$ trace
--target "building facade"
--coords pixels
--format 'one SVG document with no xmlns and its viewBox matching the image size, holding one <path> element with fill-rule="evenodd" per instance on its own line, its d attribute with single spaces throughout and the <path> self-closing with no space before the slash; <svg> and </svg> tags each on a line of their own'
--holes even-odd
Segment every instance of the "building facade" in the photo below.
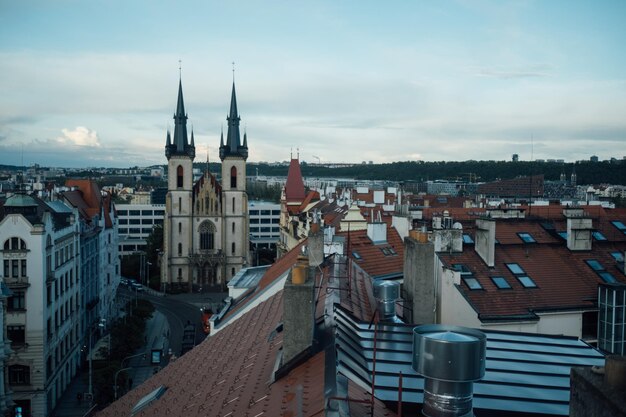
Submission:
<svg viewBox="0 0 626 417">
<path fill-rule="evenodd" d="M 122 256 L 131 254 L 138 252 L 145 251 L 146 247 L 146 241 L 155 226 L 162 225 L 165 214 L 165 204 L 117 204 L 116 209 L 119 219 L 119 251 Z"/>
<path fill-rule="evenodd" d="M 187 115 L 184 108 L 182 83 L 179 83 L 177 110 L 174 116 L 175 124 L 173 139 L 168 130 L 165 151 L 168 162 L 168 190 L 166 198 L 164 226 L 164 237 L 161 281 L 163 290 L 175 289 L 186 290 L 202 287 L 223 286 L 244 266 L 248 264 L 248 206 L 246 188 L 246 162 L 248 154 L 247 139 L 245 133 L 241 144 L 239 126 L 240 119 L 237 108 L 235 89 L 233 82 L 226 143 L 222 132 L 220 150 L 222 184 L 218 182 L 215 176 L 207 170 L 197 181 L 193 181 L 193 161 L 195 157 L 195 147 L 193 130 L 189 142 L 187 132 Z"/>
</svg>

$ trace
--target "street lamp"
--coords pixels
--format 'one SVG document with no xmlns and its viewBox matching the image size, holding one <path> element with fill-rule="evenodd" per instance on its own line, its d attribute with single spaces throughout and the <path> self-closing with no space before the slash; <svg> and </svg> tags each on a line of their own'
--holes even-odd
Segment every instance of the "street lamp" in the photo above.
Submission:
<svg viewBox="0 0 626 417">
<path fill-rule="evenodd" d="M 146 264 L 147 268 L 147 272 L 146 283 L 145 282 L 146 287 L 149 287 L 150 281 L 149 283 L 150 277 L 150 266 L 152 265 L 151 262 L 147 261 Z"/>
<path fill-rule="evenodd" d="M 117 400 L 118 395 L 118 391 L 117 378 L 119 373 L 123 371 L 126 371 L 132 369 L 131 367 L 126 367 L 128 368 L 123 368 L 117 371 L 114 378 L 114 399 Z"/>
<path fill-rule="evenodd" d="M 90 404 L 91 405 L 93 401 L 93 369 L 92 365 L 93 355 L 92 336 L 94 331 L 98 328 L 102 329 L 105 325 L 106 319 L 100 319 L 97 328 L 92 326 L 89 331 L 89 349 L 88 353 L 89 357 L 88 356 L 89 362 L 89 387 L 88 391 Z"/>
</svg>

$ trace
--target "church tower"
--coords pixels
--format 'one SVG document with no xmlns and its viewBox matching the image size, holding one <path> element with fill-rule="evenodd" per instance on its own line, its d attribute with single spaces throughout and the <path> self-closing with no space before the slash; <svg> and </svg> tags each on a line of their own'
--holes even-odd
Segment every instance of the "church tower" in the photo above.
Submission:
<svg viewBox="0 0 626 417">
<path fill-rule="evenodd" d="M 248 252 L 248 205 L 246 189 L 246 162 L 248 155 L 247 136 L 245 132 L 242 146 L 240 138 L 240 119 L 237 108 L 235 85 L 233 80 L 230 109 L 230 113 L 227 117 L 228 125 L 226 144 L 222 133 L 219 153 L 222 164 L 221 170 L 224 223 L 223 245 L 225 256 L 225 275 L 228 282 L 243 266 L 247 264 Z"/>
<path fill-rule="evenodd" d="M 193 130 L 191 134 L 191 143 L 188 142 L 187 127 L 187 115 L 184 108 L 182 85 L 182 79 L 179 83 L 177 108 L 173 118 L 175 122 L 173 141 L 168 130 L 165 148 L 165 155 L 168 161 L 168 191 L 166 197 L 166 217 L 164 221 L 164 252 L 167 258 L 163 260 L 164 266 L 163 273 L 169 282 L 177 282 L 182 285 L 191 282 L 192 271 L 189 266 L 188 256 L 192 253 L 192 216 L 193 162 L 195 155 L 195 148 Z"/>
</svg>

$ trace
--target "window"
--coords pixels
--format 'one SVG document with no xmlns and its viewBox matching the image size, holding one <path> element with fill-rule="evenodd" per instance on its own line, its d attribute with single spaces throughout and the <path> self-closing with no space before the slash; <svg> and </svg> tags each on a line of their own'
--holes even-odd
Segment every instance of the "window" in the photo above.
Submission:
<svg viewBox="0 0 626 417">
<path fill-rule="evenodd" d="M 624 261 L 624 257 L 623 252 L 610 252 L 611 256 L 618 262 L 622 262 Z"/>
<path fill-rule="evenodd" d="M 25 291 L 20 291 L 14 290 L 13 295 L 8 298 L 7 311 L 25 310 Z"/>
<path fill-rule="evenodd" d="M 505 278 L 501 276 L 492 276 L 491 279 L 498 289 L 509 289 L 513 288 L 511 286 Z"/>
<path fill-rule="evenodd" d="M 232 166 L 231 169 L 231 178 L 230 187 L 233 188 L 237 188 L 237 168 L 234 166 Z"/>
<path fill-rule="evenodd" d="M 526 288 L 536 288 L 537 286 L 533 280 L 528 276 L 524 275 L 522 275 L 516 277 L 521 284 Z"/>
<path fill-rule="evenodd" d="M 235 270 L 234 266 L 231 270 L 231 275 L 234 276 L 235 276 L 236 273 Z"/>
<path fill-rule="evenodd" d="M 235 222 L 232 222 L 232 232 L 234 235 L 235 231 Z"/>
<path fill-rule="evenodd" d="M 281 215 L 280 214 L 280 210 L 272 210 L 272 215 L 277 216 Z"/>
<path fill-rule="evenodd" d="M 511 264 L 506 264 L 507 267 L 512 273 L 516 275 L 521 274 L 525 274 L 525 271 L 516 263 L 509 263 Z"/>
<path fill-rule="evenodd" d="M 250 224 L 257 224 L 259 223 L 259 219 L 257 218 L 251 218 L 249 221 Z"/>
<path fill-rule="evenodd" d="M 623 232 L 624 233 L 626 233 L 626 225 L 624 225 L 624 223 L 620 221 L 612 221 L 611 223 L 619 230 Z"/>
<path fill-rule="evenodd" d="M 259 211 L 257 210 L 250 210 L 249 213 L 250 216 L 255 216 L 259 214 Z"/>
<path fill-rule="evenodd" d="M 182 166 L 179 165 L 177 168 L 177 188 L 182 188 L 183 186 L 184 171 Z"/>
<path fill-rule="evenodd" d="M 12 365 L 8 367 L 9 371 L 9 384 L 14 385 L 30 385 L 30 367 L 23 365 Z"/>
<path fill-rule="evenodd" d="M 616 278 L 609 272 L 607 272 L 602 264 L 598 260 L 594 259 L 589 259 L 585 261 L 589 267 L 597 273 L 604 282 L 609 283 L 613 283 L 617 282 Z"/>
<path fill-rule="evenodd" d="M 7 338 L 11 341 L 12 345 L 21 345 L 25 344 L 25 326 L 21 325 L 12 325 L 14 326 L 9 325 L 7 328 Z"/>
<path fill-rule="evenodd" d="M 213 223 L 207 220 L 202 222 L 199 228 L 200 236 L 200 250 L 214 250 L 214 236 L 216 229 Z"/>
<path fill-rule="evenodd" d="M 178 243 L 178 256 L 182 256 L 183 251 L 182 247 L 182 243 Z"/>
<path fill-rule="evenodd" d="M 182 232 L 182 222 L 179 222 L 178 225 L 178 231 L 180 235 Z"/>
<path fill-rule="evenodd" d="M 232 242 L 231 247 L 231 252 L 234 256 L 235 252 L 235 242 Z"/>
<path fill-rule="evenodd" d="M 516 263 L 511 263 L 509 264 L 505 264 L 511 272 L 517 279 L 524 288 L 536 288 L 537 286 L 531 277 L 529 277 L 520 265 Z"/>
<path fill-rule="evenodd" d="M 356 251 L 352 251 L 353 258 L 358 260 L 362 259 L 361 255 L 357 252 Z"/>
<path fill-rule="evenodd" d="M 557 233 L 562 239 L 567 240 L 568 234 L 567 236 L 567 232 L 561 231 L 563 232 L 557 232 Z"/>
<path fill-rule="evenodd" d="M 143 216 L 152 216 L 153 213 L 152 210 L 142 210 L 141 212 Z"/>
<path fill-rule="evenodd" d="M 474 276 L 470 269 L 466 266 L 462 264 L 453 264 L 452 267 L 454 270 L 460 272 L 462 281 L 467 285 L 470 290 L 478 290 L 482 289 L 482 286 L 478 280 Z"/>
<path fill-rule="evenodd" d="M 6 277 L 10 277 L 10 261 L 8 260 L 4 260 L 4 276 Z"/>
<path fill-rule="evenodd" d="M 593 231 L 592 234 L 593 238 L 597 241 L 606 241 L 607 239 L 602 233 L 598 231 Z"/>
<path fill-rule="evenodd" d="M 232 200 L 232 212 L 235 213 L 235 197 L 233 197 Z"/>
<path fill-rule="evenodd" d="M 22 277 L 26 277 L 27 275 L 27 263 L 26 259 L 21 259 L 23 260 L 20 260 L 21 267 L 20 276 Z"/>
<path fill-rule="evenodd" d="M 585 260 L 589 267 L 595 271 L 600 271 L 604 270 L 604 267 L 595 259 L 588 259 L 590 260 Z"/>
<path fill-rule="evenodd" d="M 464 234 L 462 235 L 463 243 L 466 244 L 474 244 L 474 241 L 472 237 L 468 234 Z"/>
<path fill-rule="evenodd" d="M 530 233 L 522 232 L 518 233 L 517 234 L 524 243 L 536 243 L 536 241 L 532 236 Z"/>
<path fill-rule="evenodd" d="M 25 241 L 20 238 L 16 237 L 11 237 L 13 238 L 7 239 L 4 243 L 4 250 L 7 251 L 11 251 L 26 250 L 26 246 Z"/>
</svg>

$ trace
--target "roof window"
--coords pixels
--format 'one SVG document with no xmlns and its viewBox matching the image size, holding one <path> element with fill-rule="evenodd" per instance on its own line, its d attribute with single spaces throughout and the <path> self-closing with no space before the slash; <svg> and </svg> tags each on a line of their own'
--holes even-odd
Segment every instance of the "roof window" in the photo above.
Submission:
<svg viewBox="0 0 626 417">
<path fill-rule="evenodd" d="M 536 241 L 532 236 L 530 233 L 524 232 L 519 232 L 521 233 L 517 233 L 517 234 L 524 243 L 536 243 Z"/>
<path fill-rule="evenodd" d="M 607 239 L 601 232 L 597 231 L 593 231 L 592 234 L 593 238 L 597 241 L 606 241 Z"/>
<path fill-rule="evenodd" d="M 161 385 L 151 392 L 147 394 L 138 401 L 131 411 L 131 416 L 135 415 L 148 406 L 153 402 L 157 400 L 164 394 L 168 387 Z"/>
<path fill-rule="evenodd" d="M 558 235 L 565 240 L 567 240 L 568 234 L 567 236 L 567 232 L 563 231 L 562 232 L 558 232 Z"/>
<path fill-rule="evenodd" d="M 505 278 L 501 276 L 492 276 L 491 279 L 498 289 L 509 289 L 513 288 L 511 286 Z"/>
<path fill-rule="evenodd" d="M 585 261 L 589 267 L 595 271 L 605 283 L 613 283 L 617 282 L 616 278 L 609 272 L 607 272 L 602 264 L 598 260 L 594 259 L 589 259 Z"/>
<path fill-rule="evenodd" d="M 463 243 L 466 244 L 474 244 L 474 241 L 470 234 L 464 234 L 462 235 Z"/>
<path fill-rule="evenodd" d="M 612 224 L 619 230 L 626 234 L 626 225 L 621 221 L 611 221 Z"/>
<path fill-rule="evenodd" d="M 352 251 L 352 254 L 353 258 L 357 259 L 358 260 L 362 259 L 361 255 L 356 251 Z"/>
<path fill-rule="evenodd" d="M 536 288 L 537 286 L 535 282 L 528 276 L 524 275 L 520 275 L 522 276 L 516 276 L 516 277 L 521 284 L 526 288 Z"/>
<path fill-rule="evenodd" d="M 470 290 L 479 290 L 483 288 L 479 281 L 475 278 L 473 274 L 469 268 L 463 264 L 453 264 L 452 267 L 454 270 L 460 272 L 461 278 Z"/>
<path fill-rule="evenodd" d="M 525 274 L 525 272 L 521 266 L 519 264 L 515 263 L 507 263 L 509 264 L 505 264 L 510 271 L 515 275 L 521 275 Z"/>
<path fill-rule="evenodd" d="M 624 261 L 624 257 L 623 252 L 610 252 L 611 256 L 617 261 L 619 262 L 623 262 Z"/>
</svg>

